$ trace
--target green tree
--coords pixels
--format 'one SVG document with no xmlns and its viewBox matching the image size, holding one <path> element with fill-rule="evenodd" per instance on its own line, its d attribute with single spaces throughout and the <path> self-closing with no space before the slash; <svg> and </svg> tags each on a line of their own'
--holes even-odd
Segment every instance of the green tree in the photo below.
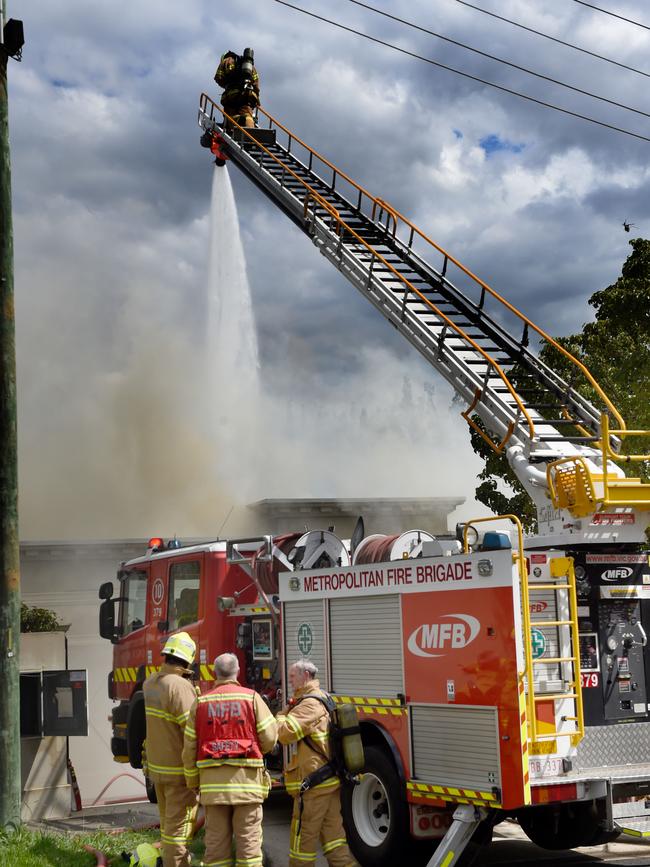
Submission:
<svg viewBox="0 0 650 867">
<path fill-rule="evenodd" d="M 595 319 L 584 326 L 582 332 L 557 339 L 560 344 L 583 362 L 625 420 L 628 429 L 650 430 L 650 240 L 638 238 L 629 242 L 633 251 L 624 264 L 621 275 L 613 284 L 594 293 L 587 302 L 595 309 Z M 479 435 L 472 431 L 472 447 L 485 461 L 484 470 L 478 475 L 477 499 L 493 511 L 500 513 L 512 512 L 519 515 L 527 530 L 536 529 L 535 510 L 524 489 L 510 468 L 505 455 L 495 455 Z M 574 367 L 551 343 L 542 346 L 541 358 L 568 381 L 572 381 Z M 650 454 L 649 438 L 630 437 L 624 439 L 622 453 Z M 620 463 L 628 474 L 648 479 L 648 463 Z M 576 381 L 575 387 L 597 406 L 602 407 L 602 402 L 587 382 Z"/>
<path fill-rule="evenodd" d="M 61 628 L 61 624 L 56 613 L 48 609 L 36 607 L 31 607 L 21 602 L 21 632 L 46 632 L 57 631 Z"/>
</svg>

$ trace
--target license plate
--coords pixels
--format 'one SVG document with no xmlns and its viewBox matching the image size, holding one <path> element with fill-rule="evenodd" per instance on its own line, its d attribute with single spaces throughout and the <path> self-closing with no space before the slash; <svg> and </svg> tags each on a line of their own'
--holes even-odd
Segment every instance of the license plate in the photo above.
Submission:
<svg viewBox="0 0 650 867">
<path fill-rule="evenodd" d="M 564 774 L 562 758 L 556 757 L 546 757 L 544 758 L 530 758 L 529 762 L 530 778 L 555 777 Z"/>
</svg>

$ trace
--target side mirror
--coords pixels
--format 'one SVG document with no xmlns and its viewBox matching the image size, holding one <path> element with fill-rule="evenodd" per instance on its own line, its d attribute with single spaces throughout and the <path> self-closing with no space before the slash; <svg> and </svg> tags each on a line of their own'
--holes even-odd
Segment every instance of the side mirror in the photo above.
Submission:
<svg viewBox="0 0 650 867">
<path fill-rule="evenodd" d="M 100 637 L 114 642 L 116 638 L 115 615 L 115 602 L 111 599 L 106 599 L 101 605 L 99 611 L 99 631 Z"/>
<path fill-rule="evenodd" d="M 113 582 L 109 582 L 102 583 L 99 589 L 99 598 L 104 600 L 108 600 L 112 598 L 114 591 L 114 587 Z"/>
</svg>

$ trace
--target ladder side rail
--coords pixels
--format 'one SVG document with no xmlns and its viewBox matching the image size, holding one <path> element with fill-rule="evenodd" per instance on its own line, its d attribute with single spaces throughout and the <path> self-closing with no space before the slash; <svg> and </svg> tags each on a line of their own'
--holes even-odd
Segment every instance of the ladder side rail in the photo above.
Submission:
<svg viewBox="0 0 650 867">
<path fill-rule="evenodd" d="M 521 401 L 504 373 L 491 356 L 487 353 L 449 319 L 427 298 L 423 295 L 398 272 L 370 245 L 365 244 L 372 255 L 380 258 L 388 269 L 394 272 L 395 276 L 406 284 L 410 290 L 420 297 L 420 300 L 430 307 L 434 312 L 443 317 L 454 329 L 463 340 L 471 343 L 471 348 L 483 355 L 487 363 L 492 365 L 497 372 L 498 378 L 503 381 L 519 409 L 522 412 L 528 423 L 531 440 L 534 436 L 534 428 L 531 417 L 526 411 Z M 242 161 L 246 166 L 247 173 L 253 178 L 257 179 L 261 175 L 268 175 L 272 177 L 271 173 L 267 172 L 262 165 L 261 154 L 258 160 L 253 159 L 251 155 L 244 147 L 244 138 L 240 141 L 236 141 L 225 133 L 223 134 L 231 141 L 231 146 L 235 149 L 232 154 L 239 153 L 242 158 L 245 156 L 250 158 Z M 308 184 L 306 180 L 294 172 L 289 168 L 287 168 L 288 173 L 296 180 L 311 194 L 322 199 L 323 204 L 328 206 L 324 209 L 329 210 L 329 203 L 322 197 L 321 193 Z M 243 133 L 248 136 L 257 148 L 262 152 L 266 152 L 273 160 L 282 165 L 282 161 L 277 155 L 272 153 L 248 134 L 245 129 L 240 127 Z M 353 234 L 361 243 L 367 243 L 360 237 L 341 219 L 339 215 L 335 213 L 335 217 L 347 231 Z M 511 424 L 502 443 L 497 447 L 500 451 L 513 433 L 513 425 Z M 476 390 L 474 405 L 486 390 L 485 382 L 481 388 Z M 303 164 L 304 171 L 315 176 L 322 183 L 326 183 L 323 179 L 318 177 L 313 170 Z M 298 215 L 294 213 L 290 213 L 295 209 L 285 207 L 285 211 L 299 224 Z M 339 198 L 348 205 L 351 213 L 355 213 L 355 207 L 343 197 L 337 194 L 337 198 Z M 390 238 L 390 234 L 382 224 L 379 224 L 378 228 Z M 215 104 L 210 99 L 210 115 L 213 116 Z M 477 428 L 478 432 L 494 447 L 494 443 Z M 492 418 L 488 413 L 488 418 L 484 419 L 489 425 L 494 423 Z M 272 185 L 265 184 L 274 199 Z M 385 207 L 385 203 L 380 200 L 373 200 L 382 207 Z M 467 414 L 463 414 L 470 425 L 474 426 Z M 480 315 L 474 318 L 482 319 L 485 314 L 480 310 Z M 279 182 L 282 188 L 285 175 L 283 170 L 282 180 Z M 300 162 L 295 156 L 289 154 L 293 160 Z M 435 364 L 435 357 L 430 360 Z M 404 264 L 410 265 L 407 259 Z M 444 275 L 440 275 L 440 279 L 444 279 Z M 505 402 L 497 400 L 497 404 Z M 277 185 L 277 179 L 273 178 L 273 179 Z M 392 246 L 388 240 L 388 247 Z M 351 182 L 357 188 L 359 186 Z M 293 195 L 289 192 L 289 198 Z M 427 270 L 431 271 L 430 265 Z M 372 224 L 377 226 L 377 222 Z M 421 264 L 426 266 L 426 262 Z M 301 142 L 303 146 L 308 147 Z M 332 165 L 326 161 L 328 165 Z M 468 316 L 472 315 L 468 312 Z"/>
<path fill-rule="evenodd" d="M 579 423 L 587 418 L 597 432 L 600 424 L 601 413 L 597 408 L 527 347 L 518 342 L 509 331 L 463 292 L 445 275 L 435 269 L 415 252 L 411 250 L 408 254 L 429 277 L 438 281 L 448 294 L 449 300 L 462 306 L 462 310 L 468 310 L 480 318 L 480 322 L 486 325 L 486 335 L 498 342 L 502 341 L 505 349 L 515 355 L 524 357 L 530 365 L 535 367 L 535 372 L 542 376 L 547 384 L 557 395 L 571 404 L 583 418 L 575 420 Z M 398 237 L 395 241 L 406 253 L 407 249 Z"/>
<path fill-rule="evenodd" d="M 385 286 L 374 277 L 368 280 L 368 270 L 360 264 L 352 252 L 344 246 L 340 248 L 337 235 L 332 238 L 332 231 L 320 219 L 316 217 L 314 242 L 321 252 L 382 314 L 425 358 L 452 386 L 457 393 L 469 402 L 482 386 L 482 376 L 478 375 L 444 345 L 442 354 L 436 341 L 431 341 L 431 332 L 418 316 L 409 312 L 403 317 L 401 301 L 398 297 L 386 294 Z M 505 438 L 514 426 L 515 418 L 511 405 L 502 401 L 489 404 L 489 416 L 495 434 Z"/>
<path fill-rule="evenodd" d="M 499 364 L 481 347 L 444 313 L 440 310 L 415 287 L 362 238 L 357 235 L 346 223 L 339 218 L 341 226 L 349 233 L 364 247 L 371 252 L 390 271 L 396 276 L 396 282 L 402 283 L 429 308 L 444 323 L 450 327 L 468 344 L 467 349 L 481 355 L 506 386 L 516 405 L 517 415 L 521 414 L 529 428 L 529 438 L 534 439 L 534 426 L 530 416 Z M 511 422 L 502 443 L 496 449 L 501 450 L 513 433 L 515 422 Z M 332 260 L 339 268 L 336 258 L 340 253 L 340 238 L 337 231 L 336 238 L 336 253 Z M 515 407 L 503 401 L 499 401 L 510 415 Z M 463 365 L 466 378 L 472 378 L 472 372 L 469 365 Z M 430 341 L 431 335 L 430 331 L 422 322 L 419 323 Z M 477 394 L 483 394 L 483 385 L 482 380 L 473 399 L 476 403 Z M 394 294 L 386 289 L 386 285 L 381 283 L 382 290 L 394 300 Z M 436 360 L 436 354 L 431 359 L 434 367 L 442 370 Z M 458 362 L 462 364 L 463 360 L 460 356 L 456 355 Z"/>
<path fill-rule="evenodd" d="M 458 326 L 436 307 L 398 272 L 390 263 L 338 216 L 339 224 L 375 257 L 382 261 L 386 268 L 393 272 L 396 278 L 403 283 L 425 303 L 434 313 L 448 323 L 469 346 L 483 356 L 488 364 L 492 366 L 509 391 L 520 411 L 527 420 L 529 425 L 531 439 L 534 435 L 534 429 L 529 416 L 500 366 Z M 282 185 L 268 172 L 244 149 L 243 144 L 232 141 L 235 148 L 233 155 L 237 154 L 237 161 L 244 167 L 248 174 L 258 177 L 266 175 L 268 183 L 264 185 L 273 193 L 273 186 Z M 317 201 L 323 197 L 302 178 L 287 167 L 288 172 L 304 187 L 307 194 Z M 299 208 L 305 209 L 294 194 L 285 189 L 286 198 L 295 203 L 291 209 L 295 217 L 299 217 Z M 261 144 L 256 143 L 259 148 L 264 151 L 276 162 L 281 164 L 280 158 Z M 513 423 L 507 427 L 502 447 L 512 434 Z M 340 250 L 340 239 L 338 232 L 335 234 L 337 250 Z M 436 368 L 441 369 L 433 354 L 430 359 Z M 466 371 L 466 378 L 472 378 L 471 371 Z"/>
<path fill-rule="evenodd" d="M 443 248 L 431 239 L 406 217 L 396 209 L 391 207 L 391 214 L 408 228 L 409 234 L 412 232 L 443 255 L 446 261 L 454 265 L 481 288 L 482 292 L 487 292 L 520 320 L 522 324 L 533 330 L 543 339 L 552 345 L 573 364 L 575 365 L 603 401 L 617 422 L 621 430 L 625 430 L 626 426 L 622 417 L 585 365 L 509 302 Z M 380 207 L 386 203 L 379 200 L 359 185 L 345 173 L 336 168 L 332 163 L 292 133 L 264 109 L 260 107 L 260 111 L 273 123 L 306 148 L 340 177 L 343 178 L 370 200 Z"/>
<path fill-rule="evenodd" d="M 512 412 L 517 405 L 515 392 L 501 371 L 497 371 L 497 378 L 505 383 L 515 401 L 514 406 L 502 400 L 495 394 L 491 394 L 491 400 L 486 400 L 488 389 L 482 380 L 476 380 L 472 375 L 464 378 L 471 381 L 474 389 L 473 395 L 468 396 L 467 388 L 462 387 L 462 377 L 457 369 L 453 377 L 446 376 L 451 385 L 467 399 L 472 401 L 472 410 L 476 405 L 480 396 L 482 404 L 475 408 L 485 424 L 503 439 L 500 448 L 514 435 L 514 429 L 522 420 Z M 308 234 L 304 221 L 304 205 L 295 193 L 284 186 L 285 173 L 280 180 L 262 167 L 250 152 L 243 147 L 242 143 L 233 141 L 231 156 L 246 173 L 274 202 L 280 206 L 296 225 Z M 299 182 L 309 196 L 317 200 L 322 198 L 321 193 L 286 166 L 289 175 Z M 444 373 L 440 363 L 439 353 L 422 352 L 421 338 L 412 342 L 435 368 Z M 461 340 L 472 340 L 446 316 L 445 321 L 452 326 Z M 390 264 L 384 260 L 385 266 L 394 272 L 397 281 L 408 283 Z M 423 295 L 419 299 L 429 306 L 432 315 L 439 312 Z M 365 244 L 370 256 L 382 258 L 369 244 Z M 269 153 L 278 164 L 284 165 L 280 157 Z M 323 210 L 330 210 L 329 204 L 323 198 Z M 385 301 L 375 305 L 382 313 Z M 337 216 L 348 232 L 354 231 Z M 392 322 L 401 332 L 408 333 L 396 322 Z M 381 289 L 388 294 L 392 293 L 380 282 Z M 522 439 L 524 443 L 532 438 L 530 434 Z M 465 418 L 472 427 L 468 413 L 464 413 Z M 337 244 L 340 248 L 340 237 L 337 232 Z M 493 441 L 486 437 L 487 442 L 494 447 Z M 515 441 L 521 441 L 521 437 L 515 435 Z M 484 353 L 488 363 L 493 361 Z M 409 284 L 408 289 L 415 291 L 413 286 Z M 496 419 L 501 423 L 495 427 Z M 339 268 L 338 261 L 333 262 Z"/>
</svg>

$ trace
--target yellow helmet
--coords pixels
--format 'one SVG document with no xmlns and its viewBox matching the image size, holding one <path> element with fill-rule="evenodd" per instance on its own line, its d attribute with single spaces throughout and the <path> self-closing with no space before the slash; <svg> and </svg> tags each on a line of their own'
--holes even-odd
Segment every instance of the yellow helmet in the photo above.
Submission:
<svg viewBox="0 0 650 867">
<path fill-rule="evenodd" d="M 181 659 L 189 665 L 193 663 L 196 651 L 196 644 L 187 632 L 179 632 L 169 636 L 162 650 L 162 654 L 176 657 Z"/>
</svg>

